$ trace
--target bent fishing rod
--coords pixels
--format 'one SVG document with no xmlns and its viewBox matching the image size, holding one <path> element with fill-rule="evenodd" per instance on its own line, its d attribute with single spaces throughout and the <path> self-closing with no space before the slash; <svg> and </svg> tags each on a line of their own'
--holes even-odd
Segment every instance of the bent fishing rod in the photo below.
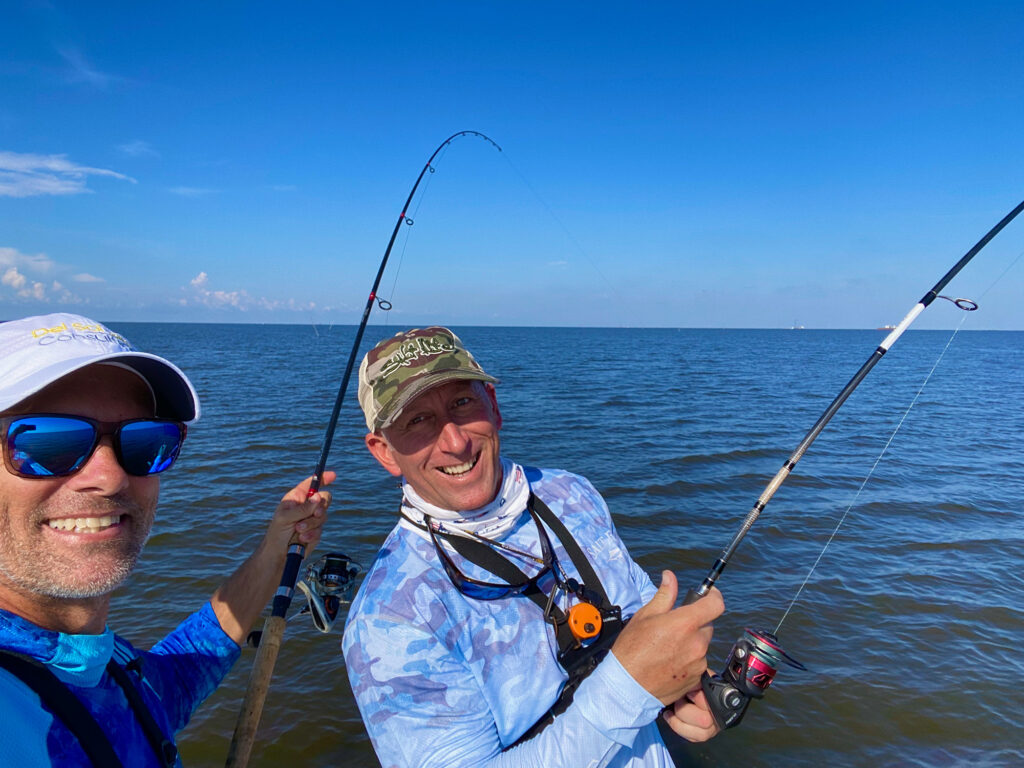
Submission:
<svg viewBox="0 0 1024 768">
<path fill-rule="evenodd" d="M 699 586 L 687 593 L 683 604 L 691 604 L 709 592 L 743 539 L 768 503 L 827 424 L 871 370 L 921 313 L 937 298 L 949 300 L 962 310 L 971 311 L 978 309 L 977 303 L 967 299 L 943 296 L 939 293 L 986 245 L 1024 209 L 1023 200 L 980 239 L 910 310 L 903 319 L 886 337 L 825 410 L 780 469 L 770 481 L 744 520 L 739 530 L 717 559 Z M 804 666 L 785 653 L 773 632 L 747 629 L 731 650 L 722 673 L 717 675 L 703 674 L 701 686 L 717 724 L 724 729 L 739 724 L 752 698 L 762 698 L 782 663 L 802 670 Z"/>
<path fill-rule="evenodd" d="M 291 604 L 300 566 L 305 555 L 305 547 L 294 540 L 289 546 L 279 587 L 273 599 L 271 615 L 267 618 L 260 637 L 255 660 L 232 740 L 226 764 L 226 768 L 244 768 L 248 763 L 276 659 L 279 652 L 286 623 L 286 615 Z M 436 148 L 421 170 L 406 199 L 392 232 L 372 285 L 348 358 L 321 447 L 319 458 L 310 483 L 307 498 L 312 497 L 320 488 L 341 409 L 369 317 L 375 302 L 384 312 L 391 309 L 392 304 L 376 295 L 393 247 L 403 223 L 411 226 L 414 222 L 408 215 L 409 208 L 420 184 L 426 174 L 435 172 L 434 160 L 450 143 L 463 136 L 475 136 L 488 142 L 500 152 L 502 148 L 485 134 L 470 129 L 452 134 Z M 333 553 L 325 556 L 330 564 L 331 558 L 349 560 L 343 555 Z"/>
</svg>

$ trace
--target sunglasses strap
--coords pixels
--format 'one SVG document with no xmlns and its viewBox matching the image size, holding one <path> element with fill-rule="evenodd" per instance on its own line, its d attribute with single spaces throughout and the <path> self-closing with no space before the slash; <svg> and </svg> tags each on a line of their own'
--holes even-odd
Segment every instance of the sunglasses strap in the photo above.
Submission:
<svg viewBox="0 0 1024 768">
<path fill-rule="evenodd" d="M 437 532 L 463 558 L 510 584 L 529 584 L 520 594 L 534 602 L 554 627 L 560 664 L 568 671 L 578 663 L 575 657 L 577 651 L 588 651 L 597 643 L 582 647 L 570 630 L 566 614 L 520 568 L 489 546 L 479 541 L 452 534 Z M 546 523 L 564 547 L 582 580 L 583 585 L 575 584 L 577 596 L 598 608 L 607 627 L 601 634 L 614 639 L 621 627 L 621 615 L 618 606 L 612 605 L 594 569 L 571 533 L 544 502 L 531 493 L 527 508 L 538 527 Z"/>
</svg>

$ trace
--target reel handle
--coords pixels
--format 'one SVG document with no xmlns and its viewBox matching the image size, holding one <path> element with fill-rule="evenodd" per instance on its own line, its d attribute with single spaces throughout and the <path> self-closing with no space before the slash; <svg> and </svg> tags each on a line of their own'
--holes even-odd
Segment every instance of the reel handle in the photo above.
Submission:
<svg viewBox="0 0 1024 768">
<path fill-rule="evenodd" d="M 705 672 L 701 679 L 701 686 L 716 724 L 723 730 L 739 725 L 752 698 L 744 693 L 732 683 L 721 675 Z"/>
</svg>

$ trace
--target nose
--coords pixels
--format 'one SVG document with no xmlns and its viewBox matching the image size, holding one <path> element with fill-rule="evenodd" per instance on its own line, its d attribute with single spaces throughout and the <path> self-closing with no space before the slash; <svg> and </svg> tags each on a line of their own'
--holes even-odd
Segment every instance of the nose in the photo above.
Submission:
<svg viewBox="0 0 1024 768">
<path fill-rule="evenodd" d="M 441 427 L 437 442 L 437 446 L 446 453 L 454 455 L 462 454 L 470 444 L 470 437 L 460 425 L 449 419 Z"/>
<path fill-rule="evenodd" d="M 104 436 L 90 457 L 78 472 L 71 476 L 70 480 L 77 491 L 95 492 L 105 496 L 112 496 L 126 489 L 129 483 L 129 477 L 118 460 L 113 447 L 112 437 Z"/>
</svg>

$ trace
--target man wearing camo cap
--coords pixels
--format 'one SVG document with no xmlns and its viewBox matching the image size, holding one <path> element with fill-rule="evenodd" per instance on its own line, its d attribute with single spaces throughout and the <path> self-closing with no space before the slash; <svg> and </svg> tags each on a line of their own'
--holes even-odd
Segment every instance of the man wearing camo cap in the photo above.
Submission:
<svg viewBox="0 0 1024 768">
<path fill-rule="evenodd" d="M 586 479 L 563 471 L 522 466 L 500 455 L 501 417 L 492 376 L 486 373 L 451 330 L 438 326 L 410 330 L 380 342 L 363 359 L 359 374 L 359 398 L 367 423 L 366 447 L 388 473 L 403 479 L 400 520 L 383 545 L 350 609 L 343 645 L 351 686 L 378 757 L 385 767 L 575 766 L 666 767 L 673 764 L 654 722 L 661 712 L 672 731 L 691 741 L 704 741 L 718 732 L 699 686 L 714 620 L 725 609 L 718 591 L 692 605 L 675 608 L 677 585 L 673 573 L 664 570 L 659 589 L 630 557 L 616 532 L 604 500 Z"/>
</svg>

